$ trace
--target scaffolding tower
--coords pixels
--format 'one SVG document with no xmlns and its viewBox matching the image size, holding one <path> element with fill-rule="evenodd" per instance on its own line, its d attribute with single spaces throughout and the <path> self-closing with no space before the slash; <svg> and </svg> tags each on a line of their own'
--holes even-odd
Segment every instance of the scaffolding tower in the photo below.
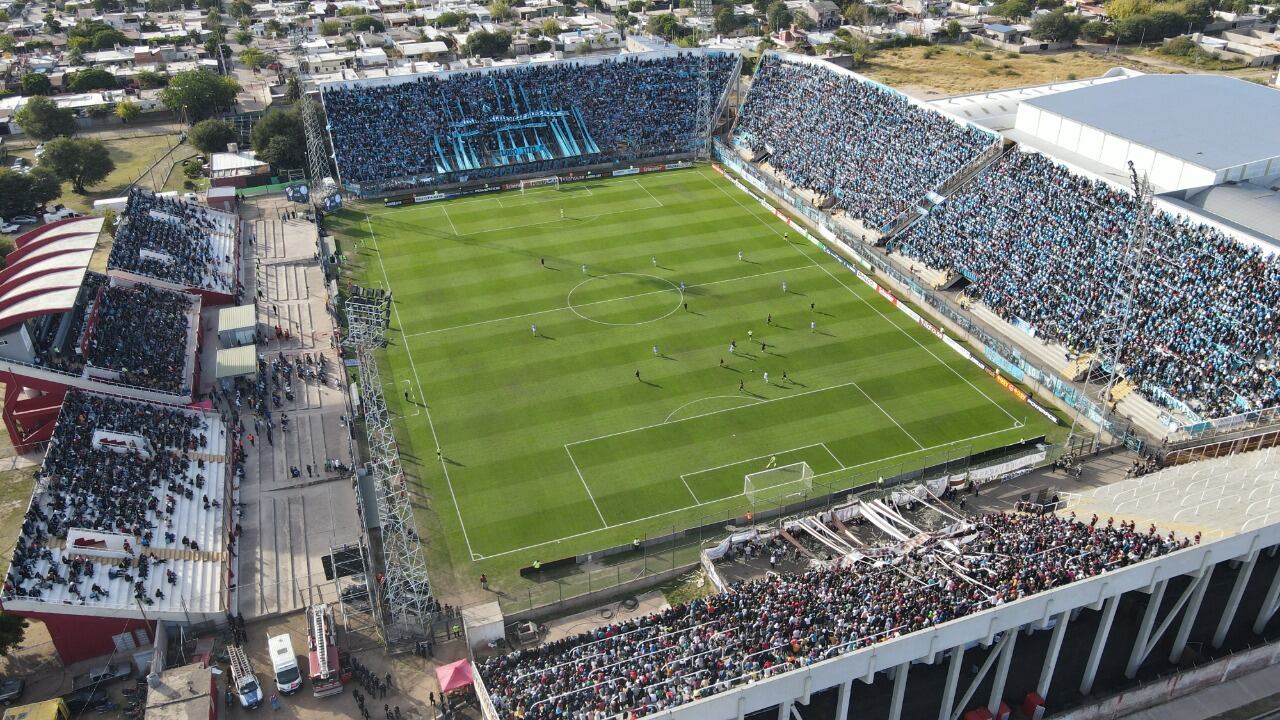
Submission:
<svg viewBox="0 0 1280 720">
<path fill-rule="evenodd" d="M 700 61 L 697 91 L 697 119 L 705 124 L 702 129 L 702 142 L 697 154 L 697 160 L 710 160 L 712 144 L 712 138 L 716 124 L 713 116 L 713 106 L 715 102 L 713 98 L 712 65 L 709 53 L 703 52 L 700 56 Z"/>
<path fill-rule="evenodd" d="M 367 480 L 373 484 L 382 551 L 383 577 L 378 589 L 383 617 L 384 642 L 389 652 L 412 650 L 417 641 L 427 639 L 439 608 L 432 598 L 426 563 L 416 525 L 410 492 L 401 464 L 390 417 L 386 405 L 375 352 L 386 345 L 385 333 L 389 320 L 391 295 L 380 290 L 355 288 L 345 304 L 348 326 L 347 344 L 355 352 L 361 379 L 360 406 L 368 442 Z"/>
<path fill-rule="evenodd" d="M 1096 397 L 1098 406 L 1102 409 L 1104 417 L 1099 418 L 1093 440 L 1094 448 L 1100 446 L 1105 428 L 1105 419 L 1113 389 L 1125 378 L 1125 367 L 1122 360 L 1126 341 L 1137 304 L 1136 300 L 1147 262 L 1151 241 L 1153 208 L 1153 192 L 1146 174 L 1139 174 L 1131 161 L 1129 165 L 1136 215 L 1133 237 L 1124 247 L 1118 262 L 1120 272 L 1101 321 L 1095 344 L 1096 349 L 1090 361 L 1085 379 L 1085 393 L 1087 397 L 1095 374 L 1100 369 L 1106 373 L 1106 380 L 1102 384 Z M 1078 415 L 1071 429 L 1071 435 L 1075 434 Z"/>
<path fill-rule="evenodd" d="M 333 178 L 325 139 L 326 131 L 322 102 L 308 97 L 301 76 L 306 54 L 303 45 L 306 39 L 305 30 L 297 29 L 290 34 L 292 53 L 297 64 L 292 76 L 297 79 L 302 92 L 298 102 L 298 109 L 303 122 L 306 145 L 306 157 L 308 174 L 310 178 L 310 198 L 314 207 L 325 210 L 332 209 L 331 198 L 339 194 L 337 185 Z"/>
</svg>

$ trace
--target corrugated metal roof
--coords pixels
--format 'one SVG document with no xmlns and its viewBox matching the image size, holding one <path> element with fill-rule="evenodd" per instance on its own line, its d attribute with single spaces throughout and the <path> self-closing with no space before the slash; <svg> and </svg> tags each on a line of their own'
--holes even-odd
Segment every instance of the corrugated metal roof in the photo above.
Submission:
<svg viewBox="0 0 1280 720">
<path fill-rule="evenodd" d="M 238 347 L 218 350 L 216 357 L 216 378 L 220 379 L 237 377 L 254 374 L 257 368 L 257 356 L 255 344 Z"/>
<path fill-rule="evenodd" d="M 254 305 L 242 305 L 223 308 L 219 310 L 217 329 L 221 332 L 256 328 L 256 311 Z"/>
</svg>

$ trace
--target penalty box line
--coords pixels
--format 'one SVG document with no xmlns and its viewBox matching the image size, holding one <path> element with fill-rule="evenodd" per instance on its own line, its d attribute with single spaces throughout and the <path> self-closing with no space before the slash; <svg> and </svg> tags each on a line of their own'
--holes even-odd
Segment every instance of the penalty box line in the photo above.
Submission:
<svg viewBox="0 0 1280 720">
<path fill-rule="evenodd" d="M 523 552 L 581 538 L 610 529 L 614 529 L 648 521 L 708 505 L 744 497 L 744 492 L 735 494 L 682 507 L 643 517 L 616 523 L 607 527 L 575 533 L 554 539 L 492 554 L 474 556 L 474 560 L 481 561 Z M 1013 426 L 967 437 L 944 443 L 883 458 L 876 459 L 819 475 L 814 475 L 815 480 L 829 475 L 907 456 L 976 440 L 1024 427 L 1024 423 L 1016 422 Z"/>
</svg>

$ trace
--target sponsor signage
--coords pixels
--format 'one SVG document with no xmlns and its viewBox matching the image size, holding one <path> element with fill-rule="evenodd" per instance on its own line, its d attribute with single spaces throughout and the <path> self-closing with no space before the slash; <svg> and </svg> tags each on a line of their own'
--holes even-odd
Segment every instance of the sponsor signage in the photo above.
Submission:
<svg viewBox="0 0 1280 720">
<path fill-rule="evenodd" d="M 617 177 L 639 174 L 640 172 L 639 168 L 633 167 L 612 171 L 612 176 Z"/>
</svg>

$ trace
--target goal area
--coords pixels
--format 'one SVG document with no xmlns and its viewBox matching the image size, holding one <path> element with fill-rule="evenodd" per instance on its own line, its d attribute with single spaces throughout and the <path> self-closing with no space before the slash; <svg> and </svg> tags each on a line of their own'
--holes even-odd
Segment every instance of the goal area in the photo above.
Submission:
<svg viewBox="0 0 1280 720">
<path fill-rule="evenodd" d="M 522 194 L 527 190 L 548 187 L 558 190 L 560 186 L 560 179 L 557 175 L 548 177 L 521 180 L 519 188 Z"/>
<path fill-rule="evenodd" d="M 812 490 L 813 472 L 807 462 L 800 462 L 769 468 L 744 475 L 744 494 L 752 504 L 759 502 L 771 502 L 787 496 L 802 494 Z"/>
</svg>

